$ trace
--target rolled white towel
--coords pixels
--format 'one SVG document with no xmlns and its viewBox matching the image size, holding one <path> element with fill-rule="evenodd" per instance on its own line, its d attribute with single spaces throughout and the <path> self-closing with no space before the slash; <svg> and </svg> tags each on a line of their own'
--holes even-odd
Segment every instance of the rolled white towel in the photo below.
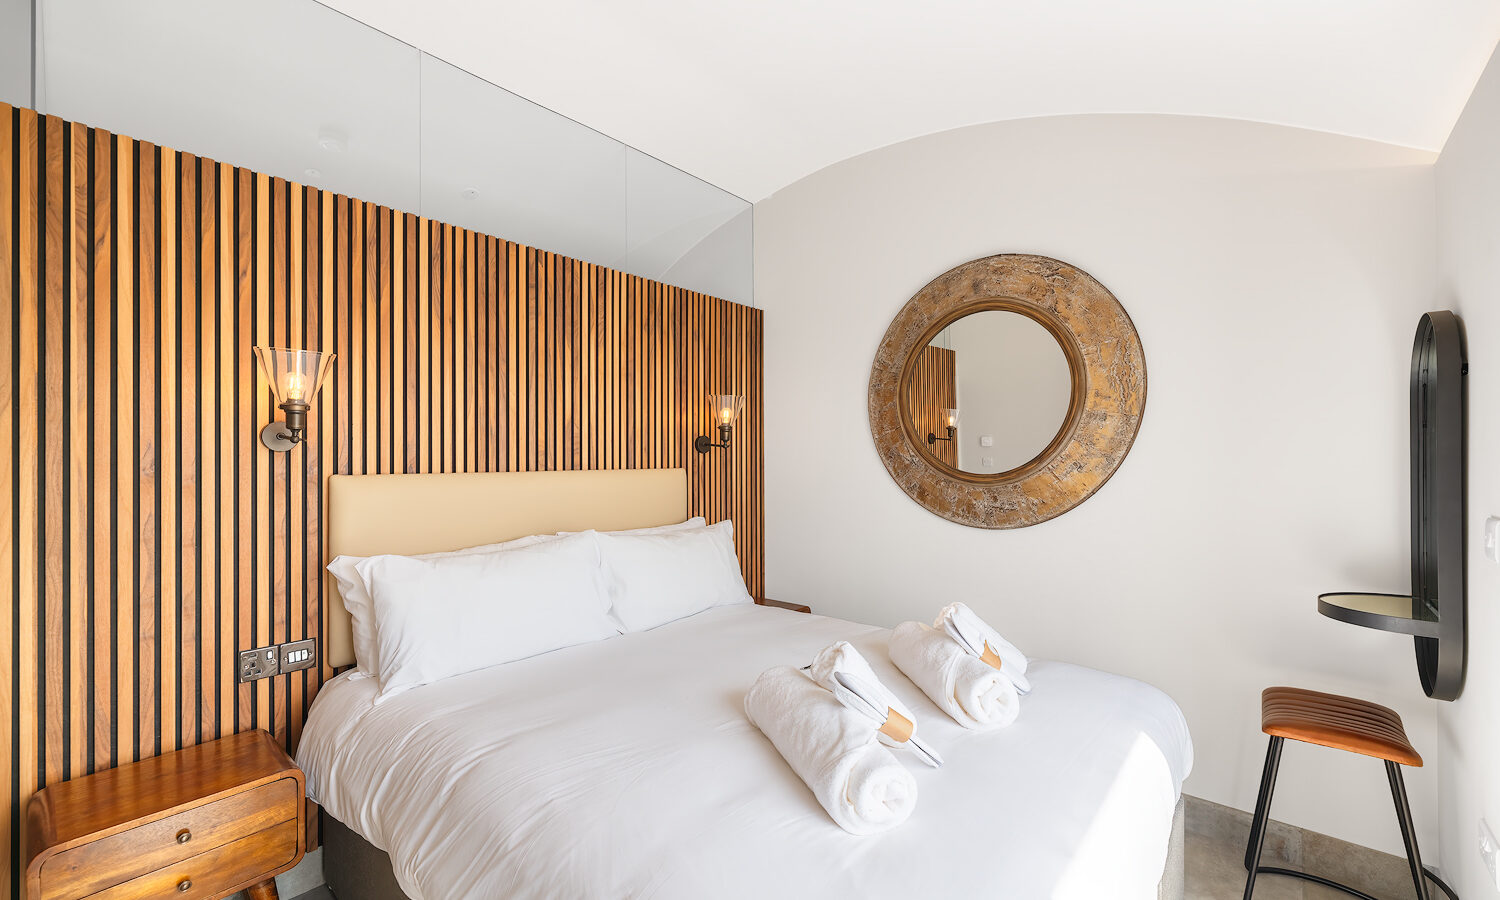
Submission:
<svg viewBox="0 0 1500 900">
<path fill-rule="evenodd" d="M 974 655 L 992 661 L 998 659 L 1000 668 L 1015 685 L 1020 694 L 1024 695 L 1030 692 L 1031 687 L 1026 675 L 1028 661 L 1025 655 L 962 602 L 956 602 L 944 607 L 934 622 L 934 627 L 943 631 Z"/>
<path fill-rule="evenodd" d="M 987 730 L 1011 724 L 1020 712 L 1020 695 L 1015 685 L 1002 669 L 996 669 L 970 653 L 944 632 L 917 622 L 903 622 L 895 628 L 889 641 L 889 657 L 929 698 L 962 726 L 976 730 Z"/>
<path fill-rule="evenodd" d="M 839 641 L 820 651 L 805 671 L 816 683 L 836 694 L 841 690 L 834 676 L 840 672 L 855 676 L 860 682 L 873 688 L 875 696 L 869 698 L 877 708 L 893 710 L 904 718 L 911 726 L 911 733 L 915 733 L 916 721 L 912 711 L 895 696 L 880 680 L 863 656 L 848 641 Z M 905 742 L 883 732 L 878 734 L 878 739 L 889 747 L 898 747 Z"/>
<path fill-rule="evenodd" d="M 800 670 L 782 666 L 761 673 L 745 698 L 746 715 L 768 738 L 833 819 L 843 830 L 860 836 L 889 830 L 907 820 L 915 806 L 917 794 L 915 779 L 893 754 L 875 740 L 875 731 L 866 717 L 846 707 Z"/>
</svg>

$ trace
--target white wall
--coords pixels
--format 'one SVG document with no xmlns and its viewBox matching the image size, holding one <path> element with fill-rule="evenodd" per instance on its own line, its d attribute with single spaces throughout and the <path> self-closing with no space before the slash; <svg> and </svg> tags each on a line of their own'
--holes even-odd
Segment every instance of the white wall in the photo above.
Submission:
<svg viewBox="0 0 1500 900">
<path fill-rule="evenodd" d="M 894 145 L 822 170 L 756 205 L 756 298 L 766 311 L 768 595 L 813 605 L 816 611 L 879 624 L 930 617 L 949 598 L 963 598 L 1034 656 L 1066 659 L 1139 677 L 1170 692 L 1189 718 L 1198 754 L 1188 792 L 1245 809 L 1252 807 L 1266 742 L 1259 730 L 1259 690 L 1286 683 L 1359 695 L 1397 708 L 1419 748 L 1436 746 L 1437 707 L 1421 693 L 1409 639 L 1341 624 L 1316 614 L 1315 595 L 1335 589 L 1408 590 L 1407 371 L 1416 318 L 1431 304 L 1435 267 L 1433 154 L 1354 139 L 1237 121 L 1149 116 L 1090 116 L 1004 122 L 948 132 Z M 948 523 L 914 504 L 887 476 L 872 449 L 865 393 L 875 347 L 894 312 L 927 281 L 959 262 L 1004 251 L 1044 253 L 1079 265 L 1116 293 L 1139 329 L 1149 370 L 1149 398 L 1136 446 L 1111 482 L 1074 512 L 1029 529 L 989 532 Z M 1274 811 L 1277 818 L 1396 853 L 1401 847 L 1382 766 L 1344 753 L 1298 745 L 1287 748 Z M 1420 838 L 1433 847 L 1438 811 L 1431 768 L 1410 773 Z"/>
<path fill-rule="evenodd" d="M 1500 568 L 1484 557 L 1482 524 L 1486 516 L 1500 514 L 1500 474 L 1495 465 L 1500 452 L 1500 370 L 1495 361 L 1500 352 L 1500 64 L 1492 59 L 1448 142 L 1436 167 L 1439 256 L 1438 294 L 1433 306 L 1453 308 L 1464 320 L 1467 330 L 1469 427 L 1468 454 L 1468 670 L 1464 695 L 1440 709 L 1441 752 L 1435 763 L 1442 783 L 1441 868 L 1456 877 L 1455 887 L 1466 900 L 1500 897 L 1484 868 L 1477 850 L 1477 822 L 1484 815 L 1495 830 L 1500 830 L 1500 664 L 1494 649 L 1500 641 L 1500 612 L 1494 603 L 1500 587 Z"/>
</svg>

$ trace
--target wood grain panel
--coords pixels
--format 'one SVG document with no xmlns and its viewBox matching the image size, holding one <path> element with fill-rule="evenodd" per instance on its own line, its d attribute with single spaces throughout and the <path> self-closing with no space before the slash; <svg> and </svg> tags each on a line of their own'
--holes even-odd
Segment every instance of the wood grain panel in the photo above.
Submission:
<svg viewBox="0 0 1500 900">
<path fill-rule="evenodd" d="M 266 728 L 293 751 L 309 704 L 333 670 L 321 667 L 244 686 L 232 682 L 235 650 L 321 634 L 329 598 L 323 595 L 325 476 L 334 473 L 496 471 L 663 466 L 688 469 L 691 514 L 731 520 L 751 593 L 763 594 L 763 477 L 761 313 L 748 307 L 25 110 L 0 105 L 0 434 L 9 462 L 0 467 L 0 595 L 0 644 L 10 651 L 0 683 L 0 715 L 10 728 L 0 778 L 0 843 L 7 861 L 0 899 L 19 898 L 20 818 L 30 794 L 43 785 L 251 728 Z M 339 354 L 329 383 L 313 405 L 305 444 L 288 454 L 271 454 L 256 439 L 274 410 L 250 349 L 263 344 L 319 348 Z M 731 448 L 698 455 L 691 441 L 711 428 L 710 393 L 744 393 L 747 402 Z"/>
<path fill-rule="evenodd" d="M 940 437 L 945 436 L 945 423 L 942 418 L 944 409 L 957 408 L 956 391 L 956 351 L 928 345 L 923 351 L 913 367 L 908 415 L 915 425 L 917 433 L 924 435 L 932 433 Z M 953 466 L 957 466 L 957 441 L 939 441 L 926 445 L 937 458 Z"/>
</svg>

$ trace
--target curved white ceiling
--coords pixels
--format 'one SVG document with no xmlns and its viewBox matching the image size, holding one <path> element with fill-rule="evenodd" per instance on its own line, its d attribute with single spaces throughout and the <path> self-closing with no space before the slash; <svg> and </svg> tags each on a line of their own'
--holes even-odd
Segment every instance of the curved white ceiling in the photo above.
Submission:
<svg viewBox="0 0 1500 900">
<path fill-rule="evenodd" d="M 757 200 L 826 165 L 894 142 L 970 124 L 1034 116 L 1091 113 L 1164 113 L 1249 119 L 1338 133 L 1426 149 L 1440 149 L 1500 36 L 1500 4 L 1492 0 L 985 0 L 559 0 L 496 3 L 482 0 L 323 0 L 327 5 L 747 199 Z"/>
</svg>

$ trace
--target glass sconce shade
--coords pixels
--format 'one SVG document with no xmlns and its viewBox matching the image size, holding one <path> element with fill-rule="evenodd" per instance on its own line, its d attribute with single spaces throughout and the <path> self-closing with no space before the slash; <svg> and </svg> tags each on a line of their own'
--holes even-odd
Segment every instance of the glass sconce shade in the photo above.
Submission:
<svg viewBox="0 0 1500 900">
<path fill-rule="evenodd" d="M 285 415 L 284 423 L 272 422 L 260 431 L 262 443 L 272 450 L 286 451 L 301 441 L 310 404 L 329 374 L 335 354 L 318 351 L 260 347 L 255 347 L 254 351 L 262 372 L 270 385 L 276 402 Z"/>
<path fill-rule="evenodd" d="M 730 444 L 733 425 L 742 411 L 744 399 L 742 395 L 709 395 L 713 407 L 714 419 L 719 434 L 719 443 L 714 443 L 708 436 L 699 436 L 693 444 L 698 453 L 706 453 L 713 447 L 727 448 Z"/>
<path fill-rule="evenodd" d="M 325 354 L 320 351 L 261 347 L 255 347 L 254 351 L 263 374 L 270 384 L 278 407 L 287 403 L 309 403 L 319 390 L 331 369 L 334 354 Z"/>
<path fill-rule="evenodd" d="M 945 436 L 940 436 L 932 431 L 927 434 L 927 444 L 932 445 L 939 441 L 951 441 L 955 438 L 959 412 L 958 408 L 943 408 L 939 417 L 939 425 L 945 432 Z"/>
<path fill-rule="evenodd" d="M 743 408 L 743 397 L 739 395 L 712 395 L 715 412 L 715 424 L 720 427 L 733 426 Z"/>
</svg>

